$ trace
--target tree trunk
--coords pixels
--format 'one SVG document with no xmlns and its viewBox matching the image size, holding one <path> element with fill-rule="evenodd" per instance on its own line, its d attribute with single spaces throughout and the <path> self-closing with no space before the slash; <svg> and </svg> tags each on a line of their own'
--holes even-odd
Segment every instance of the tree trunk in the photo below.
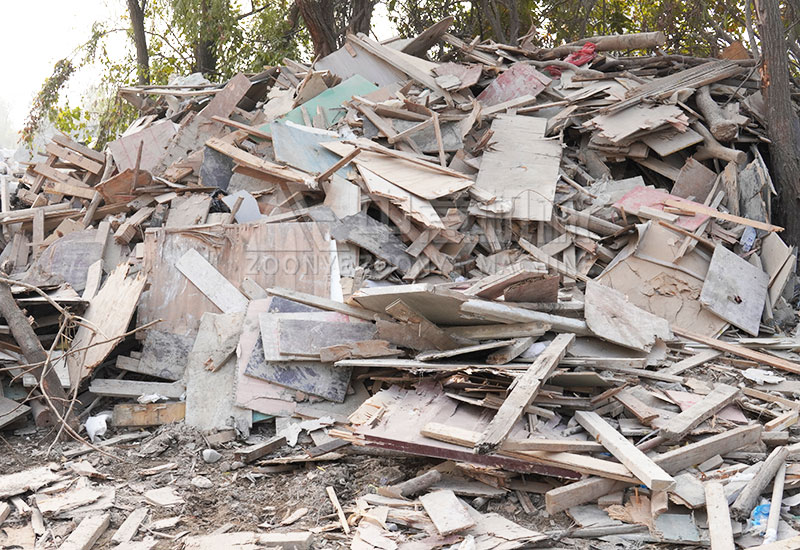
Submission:
<svg viewBox="0 0 800 550">
<path fill-rule="evenodd" d="M 786 227 L 785 239 L 790 243 L 796 245 L 800 244 L 800 217 L 796 214 L 800 197 L 800 125 L 791 101 L 787 48 L 778 0 L 757 0 L 756 4 L 762 49 L 761 82 L 765 105 L 766 128 L 770 140 L 769 151 L 772 177 L 779 190 L 778 220 Z"/>
<path fill-rule="evenodd" d="M 337 34 L 335 30 L 334 5 L 335 0 L 296 0 L 295 4 L 298 8 L 311 37 L 314 48 L 315 57 L 323 57 L 328 55 L 337 49 Z"/>
<path fill-rule="evenodd" d="M 197 36 L 197 40 L 193 46 L 193 51 L 195 60 L 195 64 L 193 68 L 194 72 L 199 72 L 205 75 L 212 75 L 216 73 L 216 64 L 217 62 L 215 49 L 216 45 L 216 41 L 212 38 L 213 34 L 210 28 L 214 24 L 208 19 L 210 18 L 209 11 L 208 0 L 202 0 L 199 6 L 201 14 L 198 32 Z"/>
<path fill-rule="evenodd" d="M 145 16 L 144 12 L 146 0 L 143 0 L 141 5 L 138 0 L 127 0 L 128 9 L 132 27 L 134 44 L 136 48 L 138 81 L 140 85 L 150 84 L 149 55 L 145 31 Z"/>
<path fill-rule="evenodd" d="M 375 0 L 354 0 L 350 3 L 351 9 L 351 18 L 348 27 L 349 32 L 356 34 L 359 33 L 369 34 L 371 27 L 371 17 L 375 4 Z"/>
</svg>

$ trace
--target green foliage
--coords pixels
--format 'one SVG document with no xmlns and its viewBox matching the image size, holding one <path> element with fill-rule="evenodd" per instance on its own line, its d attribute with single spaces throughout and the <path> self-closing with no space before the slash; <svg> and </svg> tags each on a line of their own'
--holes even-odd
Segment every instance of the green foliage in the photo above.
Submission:
<svg viewBox="0 0 800 550">
<path fill-rule="evenodd" d="M 46 121 L 54 122 L 58 117 L 58 101 L 63 87 L 75 71 L 75 67 L 70 60 L 65 58 L 56 62 L 52 75 L 45 80 L 38 94 L 34 99 L 31 110 L 27 118 L 21 134 L 23 140 L 30 145 L 39 130 Z"/>
</svg>

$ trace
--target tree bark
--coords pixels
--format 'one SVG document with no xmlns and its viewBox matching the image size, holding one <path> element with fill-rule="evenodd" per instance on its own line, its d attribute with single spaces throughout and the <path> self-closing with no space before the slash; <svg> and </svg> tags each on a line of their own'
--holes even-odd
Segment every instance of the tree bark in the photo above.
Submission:
<svg viewBox="0 0 800 550">
<path fill-rule="evenodd" d="M 212 38 L 213 34 L 209 27 L 213 26 L 209 19 L 210 18 L 209 11 L 208 0 L 201 0 L 199 7 L 201 11 L 200 24 L 198 31 L 197 40 L 193 46 L 193 50 L 195 61 L 194 71 L 207 75 L 215 74 L 217 61 L 215 49 L 216 45 L 216 41 Z"/>
<path fill-rule="evenodd" d="M 800 217 L 796 214 L 800 197 L 800 124 L 791 102 L 787 48 L 778 0 L 757 0 L 756 6 L 761 38 L 761 82 L 765 105 L 766 128 L 770 141 L 769 150 L 772 177 L 779 190 L 778 220 L 786 229 L 786 240 L 795 245 L 800 244 Z"/>
<path fill-rule="evenodd" d="M 328 55 L 337 49 L 337 38 L 335 30 L 334 5 L 335 0 L 296 0 L 295 4 L 298 8 L 311 37 L 314 48 L 315 57 L 323 57 Z"/>
<path fill-rule="evenodd" d="M 133 37 L 137 58 L 137 67 L 138 81 L 140 85 L 145 85 L 150 84 L 150 79 L 149 56 L 145 31 L 145 10 L 146 0 L 136 0 L 127 0 L 128 9 L 133 33 Z"/>
</svg>

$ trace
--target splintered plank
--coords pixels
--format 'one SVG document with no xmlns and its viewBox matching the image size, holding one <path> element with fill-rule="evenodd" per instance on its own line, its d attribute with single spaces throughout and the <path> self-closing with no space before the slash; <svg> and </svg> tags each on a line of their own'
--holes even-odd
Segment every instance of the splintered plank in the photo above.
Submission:
<svg viewBox="0 0 800 550">
<path fill-rule="evenodd" d="M 59 550 L 88 550 L 93 547 L 96 542 L 108 528 L 110 521 L 110 514 L 103 514 L 101 515 L 89 516 L 83 519 L 75 529 L 59 548 Z"/>
<path fill-rule="evenodd" d="M 709 532 L 710 541 L 712 550 L 735 550 L 731 521 L 727 499 L 725 495 L 724 487 L 719 481 L 708 481 L 704 485 Z"/>
<path fill-rule="evenodd" d="M 575 335 L 565 333 L 557 336 L 528 369 L 524 374 L 516 379 L 511 393 L 505 400 L 475 446 L 476 452 L 486 454 L 499 448 L 508 436 L 513 426 L 533 400 L 544 382 L 550 375 L 575 339 Z"/>
<path fill-rule="evenodd" d="M 451 490 L 438 490 L 419 497 L 420 502 L 431 519 L 440 535 L 445 536 L 463 531 L 475 525 L 475 521 L 470 515 L 466 507 L 462 504 Z"/>
<path fill-rule="evenodd" d="M 177 269 L 185 276 L 210 300 L 224 313 L 232 313 L 245 311 L 249 302 L 246 297 L 204 258 L 194 249 L 190 249 L 180 258 L 176 264 Z"/>
<path fill-rule="evenodd" d="M 712 392 L 676 416 L 672 418 L 661 428 L 660 433 L 663 437 L 672 440 L 681 439 L 699 424 L 736 400 L 740 395 L 739 388 L 723 384 L 717 384 Z"/>
<path fill-rule="evenodd" d="M 475 184 L 475 188 L 495 195 L 498 200 L 509 203 L 511 208 L 510 218 L 534 221 L 549 221 L 551 217 L 562 152 L 560 143 L 545 138 L 547 119 L 525 116 L 499 115 L 491 125 L 493 147 L 483 154 L 481 165 Z"/>
<path fill-rule="evenodd" d="M 655 491 L 664 491 L 672 489 L 676 481 L 642 452 L 638 449 L 596 413 L 588 411 L 576 411 L 575 418 L 579 424 L 599 442 L 614 456 L 630 469 L 633 474 L 649 488 Z"/>
<path fill-rule="evenodd" d="M 237 460 L 245 463 L 249 463 L 269 454 L 283 446 L 286 442 L 286 438 L 283 436 L 276 436 L 265 442 L 255 444 L 240 450 L 236 451 L 235 456 Z"/>
<path fill-rule="evenodd" d="M 767 296 L 769 277 L 761 268 L 753 265 L 722 245 L 716 245 L 702 289 L 700 302 L 718 316 L 753 336 L 758 336 L 762 314 Z"/>
<path fill-rule="evenodd" d="M 666 374 L 673 375 L 678 375 L 689 369 L 703 364 L 706 362 L 716 358 L 722 354 L 718 351 L 712 350 L 704 350 L 694 355 L 681 360 L 675 363 L 669 367 L 660 371 Z"/>
</svg>

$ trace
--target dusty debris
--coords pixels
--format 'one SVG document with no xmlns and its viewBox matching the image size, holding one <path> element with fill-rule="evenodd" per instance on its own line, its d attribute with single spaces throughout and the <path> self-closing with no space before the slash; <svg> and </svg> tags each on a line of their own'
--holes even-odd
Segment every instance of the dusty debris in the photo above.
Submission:
<svg viewBox="0 0 800 550">
<path fill-rule="evenodd" d="M 798 431 L 795 274 L 797 254 L 770 221 L 772 190 L 753 60 L 679 58 L 643 52 L 664 44 L 661 33 L 595 37 L 553 51 L 459 39 L 446 33 L 452 18 L 431 28 L 423 42 L 449 44 L 447 62 L 430 61 L 421 47 L 397 48 L 352 35 L 341 49 L 311 66 L 295 62 L 197 89 L 125 88 L 122 97 L 148 110 L 103 153 L 57 135 L 11 193 L 2 179 L 3 276 L 0 285 L 2 383 L 0 428 L 17 431 L 12 450 L 40 428 L 77 441 L 55 443 L 51 453 L 66 464 L 47 466 L 43 451 L 0 479 L 0 518 L 3 545 L 79 548 L 175 548 L 511 548 L 609 536 L 633 543 L 686 541 L 723 548 L 793 540 L 795 521 L 779 511 L 797 489 Z M 753 529 L 753 513 L 763 498 L 770 513 Z M 636 57 L 608 53 L 634 48 Z"/>
</svg>

